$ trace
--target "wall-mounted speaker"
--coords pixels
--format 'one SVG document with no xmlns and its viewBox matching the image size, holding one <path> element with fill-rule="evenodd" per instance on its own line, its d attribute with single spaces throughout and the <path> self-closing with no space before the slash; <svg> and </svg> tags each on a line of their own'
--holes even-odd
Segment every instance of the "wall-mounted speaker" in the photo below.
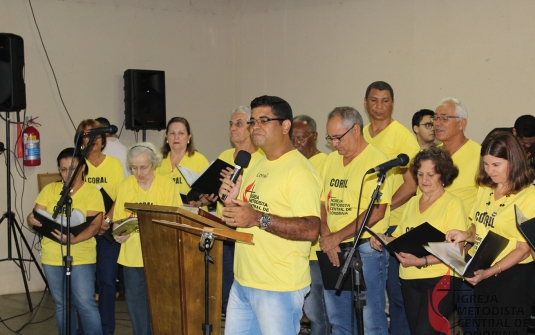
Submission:
<svg viewBox="0 0 535 335">
<path fill-rule="evenodd" d="M 165 71 L 145 70 L 129 69 L 124 72 L 125 110 L 125 117 L 126 129 L 131 130 L 140 130 L 144 129 L 161 130 L 166 129 L 166 110 L 165 87 Z"/>
<path fill-rule="evenodd" d="M 24 42 L 21 36 L 8 33 L 0 33 L 0 111 L 19 111 L 26 108 L 26 92 L 24 78 Z"/>
</svg>

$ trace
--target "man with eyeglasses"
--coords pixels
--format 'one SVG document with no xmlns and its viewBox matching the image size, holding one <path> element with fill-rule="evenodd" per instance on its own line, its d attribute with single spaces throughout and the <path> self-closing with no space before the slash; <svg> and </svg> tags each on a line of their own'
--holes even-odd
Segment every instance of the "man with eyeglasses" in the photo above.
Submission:
<svg viewBox="0 0 535 335">
<path fill-rule="evenodd" d="M 381 150 L 389 159 L 393 159 L 402 153 L 406 154 L 412 159 L 420 150 L 418 143 L 412 133 L 404 126 L 392 117 L 394 106 L 394 93 L 391 85 L 382 81 L 377 81 L 369 85 L 365 93 L 364 104 L 371 123 L 363 129 L 364 140 Z M 399 281 L 399 262 L 397 258 L 392 256 L 389 260 L 387 291 L 389 299 L 390 335 L 411 335 L 405 311 L 405 307 Z M 391 204 L 390 226 L 386 234 L 390 236 L 400 222 L 406 203 L 416 193 L 417 185 L 407 167 L 397 167 L 392 170 L 394 181 L 394 191 Z"/>
<path fill-rule="evenodd" d="M 421 150 L 436 146 L 435 142 L 435 136 L 434 127 L 432 119 L 434 115 L 434 111 L 427 109 L 421 109 L 413 115 L 412 122 L 412 127 Z"/>
<path fill-rule="evenodd" d="M 243 176 L 234 183 L 229 179 L 233 171 L 227 171 L 219 192 L 220 200 L 223 195 L 227 196 L 223 203 L 222 218 L 228 225 L 237 227 L 238 231 L 254 234 L 254 246 L 238 242 L 235 247 L 234 279 L 227 307 L 225 334 L 273 334 L 299 334 L 304 299 L 310 288 L 309 256 L 311 244 L 318 237 L 320 225 L 320 203 L 321 185 L 317 174 L 307 159 L 293 147 L 291 139 L 293 114 L 290 105 L 283 99 L 273 96 L 261 96 L 251 102 L 252 113 L 249 122 L 253 143 L 266 154 Z"/>
<path fill-rule="evenodd" d="M 367 170 L 387 161 L 387 156 L 374 146 L 368 144 L 362 135 L 363 123 L 360 113 L 352 107 L 336 107 L 328 115 L 326 140 L 332 144 L 336 151 L 328 155 L 320 174 L 323 182 L 323 190 L 321 198 L 321 217 L 322 225 L 320 241 L 320 247 L 334 266 L 338 267 L 342 265 L 338 253 L 349 251 L 352 245 L 357 224 L 361 225 L 366 210 L 370 203 L 372 195 L 378 183 L 377 174 L 368 174 L 363 182 Z M 387 253 L 384 249 L 380 252 L 372 249 L 369 242 L 370 234 L 366 231 L 359 240 L 357 249 L 363 264 L 362 270 L 366 289 L 367 300 L 364 309 L 364 334 L 388 335 L 388 322 L 384 312 L 386 301 L 384 292 L 386 283 L 387 261 Z M 336 290 L 325 290 L 325 299 L 329 321 L 332 326 L 332 335 L 355 334 L 358 328 L 351 291 L 342 291 L 338 295 Z M 391 200 L 393 188 L 393 178 L 389 173 L 380 189 L 382 195 L 374 207 L 367 225 L 377 233 L 384 234 L 389 226 L 389 204 Z M 359 207 L 359 197 L 362 186 L 362 196 Z M 350 270 L 347 280 L 351 280 Z"/>
<path fill-rule="evenodd" d="M 318 240 L 312 243 L 310 253 L 310 269 L 312 281 L 310 291 L 305 299 L 304 306 L 304 311 L 310 322 L 310 335 L 329 335 L 331 328 L 327 317 L 325 304 L 323 283 L 318 263 L 316 251 L 321 251 Z M 317 148 L 317 139 L 318 135 L 316 122 L 313 118 L 307 115 L 300 115 L 293 118 L 293 127 L 291 140 L 295 148 L 306 157 L 318 173 L 320 172 L 327 155 Z"/>
<path fill-rule="evenodd" d="M 462 199 L 464 205 L 465 213 L 470 213 L 475 202 L 478 188 L 475 179 L 479 166 L 479 158 L 481 147 L 479 144 L 467 138 L 464 134 L 464 130 L 467 124 L 467 111 L 465 107 L 458 99 L 452 98 L 446 98 L 441 101 L 436 109 L 433 117 L 436 139 L 443 142 L 438 146 L 449 153 L 454 163 L 459 168 L 459 173 L 458 177 L 454 179 L 453 183 L 445 189 Z M 463 281 L 456 304 L 459 314 L 459 322 L 465 334 L 474 334 L 478 332 L 475 326 L 475 307 L 473 303 L 473 287 Z"/>
</svg>

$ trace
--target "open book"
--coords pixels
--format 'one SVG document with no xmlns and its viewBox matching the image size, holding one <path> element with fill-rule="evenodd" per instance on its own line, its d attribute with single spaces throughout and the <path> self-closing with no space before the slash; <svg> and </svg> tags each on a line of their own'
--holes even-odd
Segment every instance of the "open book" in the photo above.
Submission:
<svg viewBox="0 0 535 335">
<path fill-rule="evenodd" d="M 430 254 L 423 246 L 428 244 L 430 242 L 441 242 L 445 240 L 445 234 L 431 225 L 427 222 L 425 222 L 395 239 L 389 243 L 380 236 L 374 232 L 368 227 L 364 227 L 371 235 L 378 239 L 388 252 L 392 254 L 402 252 L 412 254 L 417 257 L 422 257 Z"/>
<path fill-rule="evenodd" d="M 514 206 L 515 210 L 515 214 L 517 227 L 528 243 L 531 248 L 535 250 L 535 218 L 527 219 L 520 209 L 515 205 Z"/>
<path fill-rule="evenodd" d="M 33 226 L 34 230 L 41 235 L 45 236 L 59 243 L 59 240 L 54 237 L 51 233 L 55 230 L 62 231 L 65 235 L 66 231 L 67 221 L 65 217 L 59 216 L 54 220 L 51 214 L 42 209 L 33 210 L 34 218 L 41 223 L 42 227 Z M 102 212 L 95 216 L 85 217 L 83 213 L 77 209 L 74 209 L 71 214 L 70 223 L 70 233 L 76 236 L 86 229 L 97 216 L 102 215 Z"/>
<path fill-rule="evenodd" d="M 195 172 L 183 166 L 177 166 L 177 167 L 184 177 L 186 181 L 191 188 L 196 190 L 204 194 L 217 194 L 221 185 L 221 180 L 220 182 L 221 174 L 220 176 L 221 171 L 229 167 L 233 169 L 233 166 L 225 162 L 220 159 L 215 159 L 206 169 L 200 173 Z"/>
<path fill-rule="evenodd" d="M 130 217 L 125 219 L 124 219 L 113 222 L 112 226 L 116 224 L 119 224 L 114 228 L 113 229 L 112 234 L 121 236 L 129 234 L 133 232 L 138 226 L 138 218 L 136 217 Z"/>
<path fill-rule="evenodd" d="M 480 269 L 484 269 L 489 268 L 496 258 L 505 248 L 509 242 L 508 239 L 489 230 L 487 234 L 483 239 L 472 257 L 468 262 L 465 262 L 464 257 L 461 253 L 458 246 L 454 246 L 453 243 L 447 242 L 430 243 L 425 247 L 431 254 L 435 256 L 462 276 L 469 278 L 474 277 L 474 272 Z"/>
</svg>

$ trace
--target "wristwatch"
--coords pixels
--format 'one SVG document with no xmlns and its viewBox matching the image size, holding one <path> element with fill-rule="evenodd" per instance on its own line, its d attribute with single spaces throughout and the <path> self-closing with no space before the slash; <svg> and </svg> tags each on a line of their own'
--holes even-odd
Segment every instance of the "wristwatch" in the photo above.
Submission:
<svg viewBox="0 0 535 335">
<path fill-rule="evenodd" d="M 266 213 L 262 213 L 262 215 L 260 219 L 259 220 L 259 228 L 263 230 L 264 230 L 268 229 L 271 224 L 271 217 Z"/>
</svg>

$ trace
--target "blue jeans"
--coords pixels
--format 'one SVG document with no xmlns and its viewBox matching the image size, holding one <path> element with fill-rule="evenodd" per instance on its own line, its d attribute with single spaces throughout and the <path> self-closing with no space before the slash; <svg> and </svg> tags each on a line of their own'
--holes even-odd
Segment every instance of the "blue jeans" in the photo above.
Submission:
<svg viewBox="0 0 535 335">
<path fill-rule="evenodd" d="M 133 267 L 123 266 L 125 286 L 125 292 L 128 311 L 132 323 L 133 335 L 151 335 L 152 331 L 151 327 L 149 306 L 143 267 Z"/>
<path fill-rule="evenodd" d="M 230 292 L 234 279 L 233 267 L 234 259 L 234 254 L 235 246 L 234 242 L 225 241 L 223 244 L 223 271 L 222 294 L 222 313 L 226 313 L 229 297 Z"/>
<path fill-rule="evenodd" d="M 102 329 L 104 335 L 114 334 L 115 328 L 115 305 L 116 285 L 118 265 L 117 261 L 121 245 L 116 242 L 109 243 L 103 236 L 95 236 L 97 244 L 96 278 L 99 296 L 98 307 L 101 319 Z M 86 335 L 82 327 L 78 327 L 77 335 Z"/>
<path fill-rule="evenodd" d="M 386 290 L 388 295 L 389 303 L 390 327 L 390 335 L 411 335 L 410 329 L 406 314 L 404 301 L 401 288 L 399 274 L 399 268 L 400 264 L 398 259 L 395 256 L 391 255 L 388 262 L 388 275 L 386 285 Z M 391 226 L 385 235 L 390 236 L 397 226 Z"/>
<path fill-rule="evenodd" d="M 384 311 L 386 303 L 385 292 L 387 273 L 387 269 L 388 253 L 384 250 L 381 252 L 372 249 L 369 243 L 364 243 L 358 247 L 363 264 L 363 274 L 367 290 L 362 292 L 366 294 L 367 300 L 363 311 L 364 317 L 364 329 L 366 335 L 383 335 L 388 334 L 388 322 Z M 325 290 L 324 296 L 327 309 L 328 318 L 332 326 L 332 335 L 357 334 L 358 327 L 355 310 L 352 308 L 353 302 L 351 291 L 341 291 L 339 295 L 334 290 Z"/>
<path fill-rule="evenodd" d="M 225 335 L 267 335 L 298 334 L 300 330 L 300 320 L 302 316 L 302 311 L 304 299 L 309 290 L 309 286 L 300 290 L 287 292 L 281 292 L 262 290 L 246 287 L 241 285 L 235 280 L 232 287 L 227 308 L 227 315 L 225 325 Z"/>
<path fill-rule="evenodd" d="M 94 298 L 95 264 L 73 265 L 71 273 L 71 315 L 70 334 L 76 334 L 76 316 L 74 310 L 75 308 L 80 317 L 80 321 L 84 328 L 87 335 L 102 335 L 102 330 L 100 318 Z M 48 282 L 49 288 L 55 303 L 56 309 L 56 319 L 58 327 L 58 334 L 61 335 L 67 333 L 65 326 L 66 307 L 65 294 L 65 268 L 62 266 L 54 266 L 43 264 L 43 268 Z"/>
<path fill-rule="evenodd" d="M 97 260 L 96 277 L 98 288 L 99 298 L 98 307 L 101 318 L 102 328 L 104 335 L 113 334 L 115 330 L 115 308 L 116 286 L 117 274 L 118 266 L 117 261 L 120 250 L 120 244 L 116 242 L 110 243 L 102 236 L 95 236 L 97 243 Z"/>
<path fill-rule="evenodd" d="M 312 279 L 310 293 L 306 296 L 304 304 L 304 311 L 306 315 L 311 322 L 311 328 L 310 335 L 331 335 L 331 327 L 327 315 L 324 296 L 324 288 L 320 270 L 319 263 L 317 260 L 310 260 L 310 271 Z"/>
</svg>

